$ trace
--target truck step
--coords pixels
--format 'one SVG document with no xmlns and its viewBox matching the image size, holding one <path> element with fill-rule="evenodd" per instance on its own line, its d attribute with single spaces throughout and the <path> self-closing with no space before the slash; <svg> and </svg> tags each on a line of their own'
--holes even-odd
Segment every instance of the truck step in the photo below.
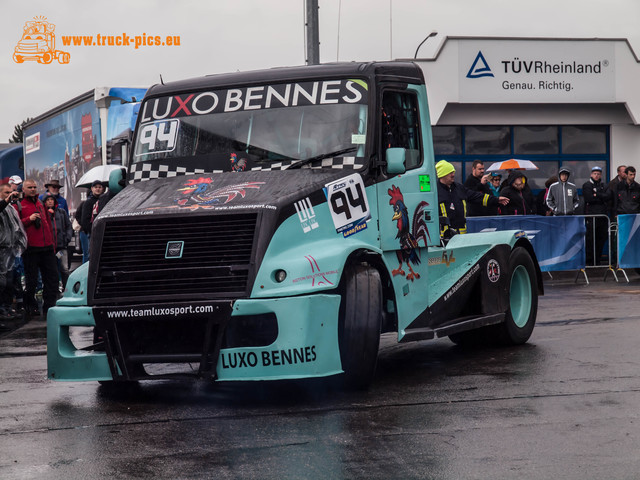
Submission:
<svg viewBox="0 0 640 480">
<path fill-rule="evenodd" d="M 476 317 L 467 317 L 460 319 L 454 323 L 446 326 L 435 329 L 427 328 L 419 328 L 406 331 L 405 335 L 400 342 L 403 343 L 407 342 L 432 339 L 436 337 L 440 338 L 464 331 L 482 327 L 503 322 L 505 319 L 505 313 L 492 314 Z"/>
</svg>

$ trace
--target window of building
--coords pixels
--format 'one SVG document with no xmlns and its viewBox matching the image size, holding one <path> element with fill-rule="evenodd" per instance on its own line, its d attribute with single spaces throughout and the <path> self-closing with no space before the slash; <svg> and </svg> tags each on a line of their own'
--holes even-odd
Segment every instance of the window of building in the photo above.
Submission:
<svg viewBox="0 0 640 480">
<path fill-rule="evenodd" d="M 434 151 L 436 156 L 441 155 L 458 155 L 462 153 L 462 127 L 456 126 L 442 126 L 433 128 L 433 133 Z"/>
<path fill-rule="evenodd" d="M 509 127 L 483 126 L 474 126 L 472 127 L 465 127 L 465 134 L 464 138 L 465 152 L 468 154 L 482 155 L 499 154 L 508 154 L 511 150 L 511 132 Z"/>
<path fill-rule="evenodd" d="M 511 158 L 526 159 L 532 161 L 539 169 L 524 172 L 533 190 L 542 190 L 547 179 L 557 174 L 559 167 L 566 166 L 572 171 L 571 180 L 580 188 L 590 177 L 591 167 L 600 166 L 603 170 L 603 178 L 606 182 L 611 176 L 609 169 L 610 158 L 609 127 L 605 125 L 587 126 L 557 126 L 549 125 L 529 126 L 433 126 L 434 150 L 437 160 L 444 159 L 454 164 L 459 175 L 456 179 L 462 183 L 471 172 L 471 165 L 474 160 L 483 160 L 487 170 L 493 163 Z M 501 172 L 504 177 L 507 172 Z"/>
<path fill-rule="evenodd" d="M 562 129 L 562 153 L 567 154 L 604 154 L 607 150 L 607 136 L 608 128 L 604 126 L 564 126 Z"/>
<path fill-rule="evenodd" d="M 559 154 L 559 149 L 558 128 L 551 126 L 516 126 L 514 129 L 514 153 L 519 155 L 522 154 Z"/>
</svg>

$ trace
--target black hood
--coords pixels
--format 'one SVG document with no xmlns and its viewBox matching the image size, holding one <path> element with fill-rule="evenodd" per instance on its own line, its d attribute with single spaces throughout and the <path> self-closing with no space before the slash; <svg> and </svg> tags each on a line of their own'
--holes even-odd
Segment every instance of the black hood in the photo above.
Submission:
<svg viewBox="0 0 640 480">
<path fill-rule="evenodd" d="M 507 179 L 506 185 L 511 187 L 515 181 L 519 178 L 525 177 L 523 176 L 525 175 L 520 172 L 511 172 L 508 178 Z"/>
<path fill-rule="evenodd" d="M 307 199 L 305 203 L 314 206 L 327 202 L 323 186 L 352 174 L 353 170 L 320 171 L 308 169 L 285 171 L 200 174 L 142 181 L 129 185 L 111 199 L 93 223 L 91 238 L 91 257 L 89 262 L 88 301 L 90 305 L 118 302 L 193 299 L 194 292 L 201 298 L 245 298 L 250 294 L 253 282 L 272 237 L 279 225 L 296 213 L 296 202 Z M 179 257 L 167 257 L 167 250 L 172 242 L 185 246 Z"/>
<path fill-rule="evenodd" d="M 151 180 L 131 184 L 109 201 L 97 219 L 158 214 L 188 214 L 193 212 L 218 211 L 274 211 L 314 193 L 314 204 L 321 203 L 317 196 L 326 184 L 354 172 L 350 170 L 325 172 L 310 169 L 296 169 L 291 171 L 253 172 L 185 175 L 176 177 Z"/>
</svg>

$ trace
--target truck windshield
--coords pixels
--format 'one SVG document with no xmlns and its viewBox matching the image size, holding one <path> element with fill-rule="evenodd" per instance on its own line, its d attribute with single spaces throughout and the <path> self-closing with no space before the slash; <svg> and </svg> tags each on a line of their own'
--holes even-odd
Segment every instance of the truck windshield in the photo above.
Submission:
<svg viewBox="0 0 640 480">
<path fill-rule="evenodd" d="M 212 171 L 275 170 L 284 169 L 299 163 L 301 167 L 320 168 L 343 168 L 347 163 L 354 169 L 364 164 L 367 127 L 367 84 L 361 80 L 340 79 L 314 82 L 301 82 L 189 93 L 148 99 L 142 104 L 140 124 L 136 136 L 133 163 L 160 160 L 177 160 L 186 167 L 197 166 Z"/>
</svg>

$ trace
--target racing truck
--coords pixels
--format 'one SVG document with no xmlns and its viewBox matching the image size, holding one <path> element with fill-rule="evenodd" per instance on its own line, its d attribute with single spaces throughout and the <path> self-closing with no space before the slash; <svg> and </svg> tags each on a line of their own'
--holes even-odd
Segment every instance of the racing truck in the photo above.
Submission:
<svg viewBox="0 0 640 480">
<path fill-rule="evenodd" d="M 93 222 L 90 261 L 73 272 L 63 297 L 48 313 L 48 377 L 54 380 L 89 380 L 114 385 L 118 382 L 188 377 L 227 381 L 252 381 L 336 377 L 347 388 L 366 388 L 374 378 L 381 334 L 391 332 L 399 343 L 448 336 L 455 344 L 499 343 L 509 345 L 523 344 L 530 338 L 536 321 L 538 297 L 543 291 L 540 269 L 525 231 L 503 231 L 455 235 L 445 241 L 440 236 L 436 175 L 426 88 L 422 70 L 412 62 L 395 61 L 370 63 L 342 63 L 223 74 L 153 86 L 146 94 L 137 119 L 128 169 L 111 172 L 110 189 L 117 193 Z M 69 331 L 93 328 L 94 342 L 83 347 Z"/>
</svg>

